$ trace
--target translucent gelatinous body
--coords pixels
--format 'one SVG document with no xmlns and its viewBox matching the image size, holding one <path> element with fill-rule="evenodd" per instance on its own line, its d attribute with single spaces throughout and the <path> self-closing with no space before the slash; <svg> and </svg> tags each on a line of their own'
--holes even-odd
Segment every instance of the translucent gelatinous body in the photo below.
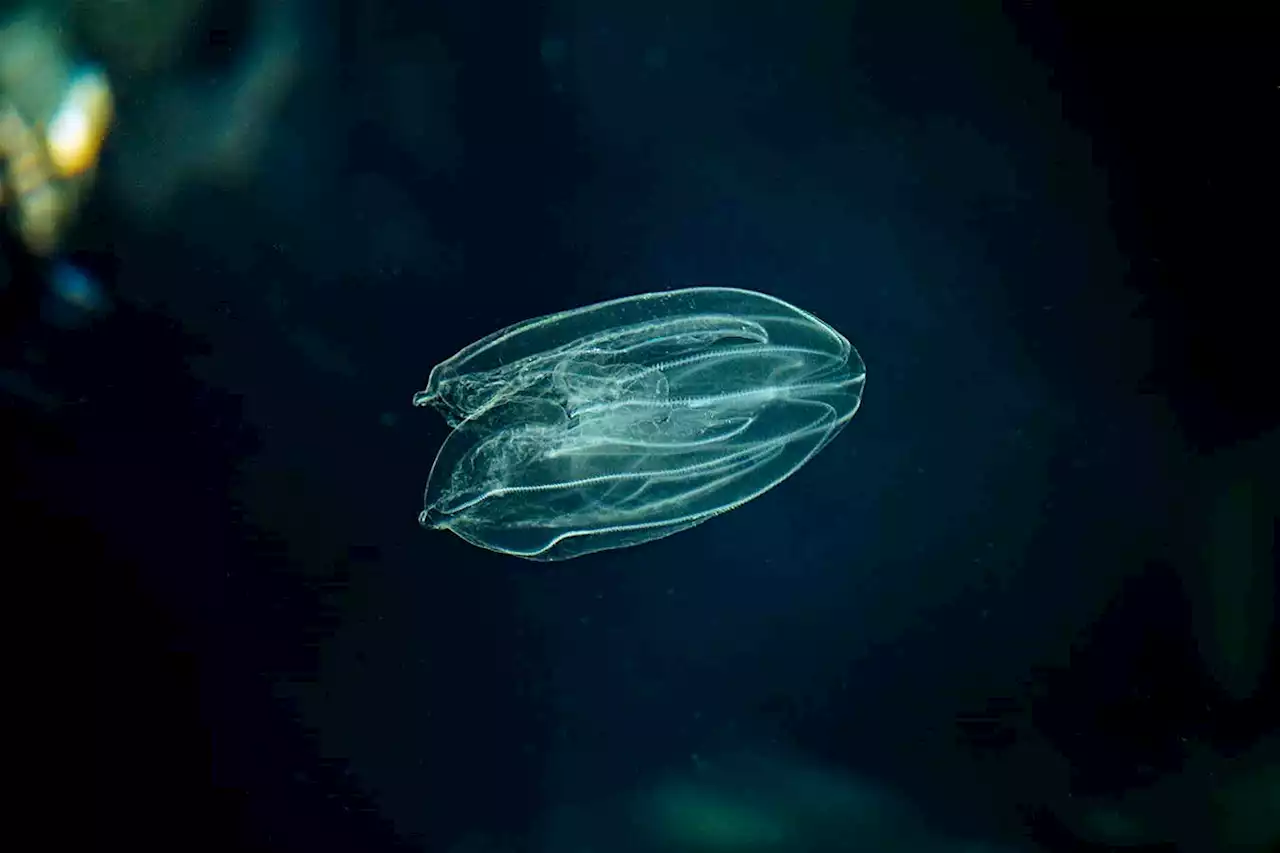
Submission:
<svg viewBox="0 0 1280 853">
<path fill-rule="evenodd" d="M 826 445 L 859 409 L 866 367 L 845 338 L 819 319 L 775 297 L 745 290 L 707 287 L 637 295 L 526 321 L 489 335 L 436 366 L 413 404 L 438 408 L 454 429 L 439 452 L 430 474 L 421 521 L 427 527 L 448 529 L 472 543 L 494 551 L 537 560 L 565 559 L 600 550 L 635 545 L 686 529 L 756 497 L 790 475 Z"/>
</svg>

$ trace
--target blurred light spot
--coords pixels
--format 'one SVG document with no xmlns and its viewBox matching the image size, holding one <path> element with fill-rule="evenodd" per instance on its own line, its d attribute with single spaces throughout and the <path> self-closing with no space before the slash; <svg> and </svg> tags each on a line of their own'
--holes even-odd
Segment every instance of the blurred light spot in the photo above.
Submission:
<svg viewBox="0 0 1280 853">
<path fill-rule="evenodd" d="M 72 82 L 48 125 L 46 147 L 51 164 L 62 177 L 71 177 L 85 172 L 96 163 L 102 144 L 106 137 L 112 114 L 112 94 L 105 75 L 96 70 L 85 70 Z"/>
<path fill-rule="evenodd" d="M 58 260 L 51 266 L 49 274 L 48 291 L 42 305 L 42 317 L 48 324 L 64 328 L 80 328 L 110 308 L 110 303 L 104 289 L 96 280 L 72 264 Z"/>
</svg>

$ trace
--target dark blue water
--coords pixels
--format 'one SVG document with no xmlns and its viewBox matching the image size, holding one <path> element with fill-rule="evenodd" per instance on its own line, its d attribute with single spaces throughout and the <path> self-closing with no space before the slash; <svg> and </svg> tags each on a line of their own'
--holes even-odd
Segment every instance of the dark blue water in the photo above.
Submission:
<svg viewBox="0 0 1280 853">
<path fill-rule="evenodd" d="M 1236 34 L 1171 22 L 1167 33 L 991 4 L 324 3 L 308 18 L 305 67 L 249 181 L 230 188 L 190 185 L 158 224 L 97 205 L 80 261 L 108 284 L 117 308 L 92 328 L 58 330 L 11 321 L 25 368 L 57 400 L 14 402 L 20 504 L 47 567 L 85 596 L 62 590 L 37 606 L 63 612 L 91 721 L 105 835 L 125 834 L 187 850 L 466 850 L 464 837 L 491 839 L 492 849 L 575 850 L 638 845 L 615 804 L 708 753 L 780 747 L 908 801 L 939 834 L 1007 845 L 998 849 L 1075 849 L 1084 842 L 1064 803 L 1077 794 L 1105 797 L 1182 767 L 1187 737 L 1240 749 L 1266 729 L 1263 700 L 1228 697 L 1197 655 L 1192 596 L 1180 579 L 1191 549 L 1203 458 L 1265 432 L 1275 412 L 1254 350 L 1263 322 L 1247 300 L 1276 275 L 1249 210 L 1262 159 L 1261 82 L 1246 47 L 1236 61 L 1183 63 L 1192 46 L 1220 58 Z M 719 283 L 769 292 L 813 312 L 848 336 L 867 361 L 861 412 L 808 468 L 760 499 L 695 529 L 647 546 L 555 565 L 524 564 L 417 527 L 421 491 L 447 427 L 409 402 L 433 366 L 507 323 L 625 294 Z"/>
</svg>

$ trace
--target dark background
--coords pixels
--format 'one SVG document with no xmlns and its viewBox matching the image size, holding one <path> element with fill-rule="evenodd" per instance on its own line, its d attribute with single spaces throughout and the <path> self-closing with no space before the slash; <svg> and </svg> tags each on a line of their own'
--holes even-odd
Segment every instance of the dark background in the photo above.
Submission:
<svg viewBox="0 0 1280 853">
<path fill-rule="evenodd" d="M 544 816 L 563 800 L 622 790 L 668 760 L 747 730 L 893 785 L 945 831 L 1053 850 L 1092 849 L 1062 814 L 1067 792 L 1104 799 L 1182 768 L 1187 738 L 1233 754 L 1274 728 L 1275 662 L 1250 697 L 1230 696 L 1201 662 L 1182 561 L 1195 549 L 1198 485 L 1217 454 L 1261 441 L 1260 471 L 1275 461 L 1274 311 L 1279 81 L 1265 26 L 1224 6 L 1181 12 L 1079 11 L 1075 4 L 470 3 L 331 0 L 308 16 L 308 68 L 247 188 L 190 187 L 162 223 L 138 224 L 104 192 L 90 208 L 72 257 L 108 287 L 116 310 L 85 329 L 51 328 L 35 309 L 43 268 L 6 243 L 4 358 L 48 396 L 5 398 L 7 559 L 15 627 L 9 702 L 56 726 L 29 778 L 97 838 L 127 838 L 136 850 L 447 850 L 479 832 L 510 849 L 537 849 Z M 703 282 L 766 290 L 816 313 L 851 338 L 869 365 L 863 410 L 818 462 L 749 506 L 660 543 L 557 565 L 520 564 L 416 526 L 422 487 L 446 425 L 408 403 L 434 364 L 487 332 L 527 317 L 636 292 Z M 228 2 L 197 33 L 191 73 L 216 73 L 243 39 L 244 17 Z M 1052 761 L 1002 760 L 1031 738 L 1068 757 L 1071 780 L 1055 780 Z"/>
</svg>

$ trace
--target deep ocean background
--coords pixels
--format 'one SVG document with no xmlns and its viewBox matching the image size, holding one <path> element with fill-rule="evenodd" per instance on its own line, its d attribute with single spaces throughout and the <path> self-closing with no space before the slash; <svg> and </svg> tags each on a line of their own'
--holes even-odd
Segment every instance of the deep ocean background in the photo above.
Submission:
<svg viewBox="0 0 1280 853">
<path fill-rule="evenodd" d="M 1053 806 L 1065 795 L 1049 764 L 996 758 L 1029 725 L 1071 761 L 1074 791 L 1102 797 L 1179 767 L 1177 744 L 1191 736 L 1229 750 L 1269 731 L 1276 674 L 1248 701 L 1229 698 L 1200 662 L 1178 563 L 1195 548 L 1193 485 L 1212 457 L 1275 429 L 1274 319 L 1262 300 L 1275 286 L 1277 78 L 1259 30 L 1225 12 L 1082 12 L 1073 4 L 419 2 L 329 0 L 310 17 L 309 66 L 247 189 L 190 189 L 163 223 L 142 228 L 98 201 L 77 260 L 107 283 L 117 308 L 89 329 L 49 329 L 11 309 L 5 334 L 45 353 L 31 379 L 62 403 L 43 407 L 10 401 L 11 607 L 43 614 L 23 635 L 42 660 L 15 671 L 16 695 L 50 696 L 72 719 L 52 750 L 82 768 L 95 834 L 131 839 L 135 849 L 352 851 L 493 849 L 574 850 L 548 840 L 547 817 L 566 802 L 604 801 L 673 763 L 732 742 L 777 742 L 895 789 L 942 832 L 1021 849 L 1080 849 Z M 705 283 L 765 290 L 815 313 L 850 337 L 869 367 L 862 409 L 839 439 L 784 485 L 726 516 L 654 544 L 548 566 L 511 560 L 417 526 L 422 487 L 447 425 L 408 402 L 434 364 L 492 330 L 529 317 L 635 292 Z"/>
</svg>

